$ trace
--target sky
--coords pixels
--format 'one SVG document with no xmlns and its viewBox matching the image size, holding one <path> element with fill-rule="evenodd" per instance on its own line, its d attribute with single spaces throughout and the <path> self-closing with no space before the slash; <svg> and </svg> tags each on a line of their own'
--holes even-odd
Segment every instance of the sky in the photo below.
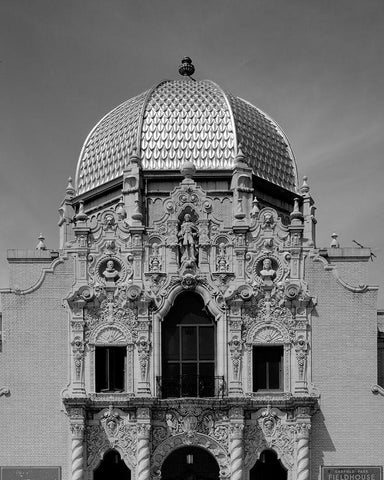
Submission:
<svg viewBox="0 0 384 480">
<path fill-rule="evenodd" d="M 74 177 L 79 154 L 86 136 L 99 119 L 117 105 L 149 88 L 163 79 L 176 79 L 181 58 L 190 55 L 196 68 L 195 78 L 212 80 L 267 112 L 285 131 L 295 154 L 300 177 L 306 174 L 317 209 L 317 247 L 329 247 L 332 232 L 338 233 L 341 246 L 354 246 L 353 240 L 371 248 L 375 256 L 370 266 L 369 284 L 380 285 L 379 308 L 384 307 L 384 1 L 379 0 L 104 0 L 0 0 L 0 287 L 8 286 L 7 248 L 34 249 L 40 232 L 44 234 L 48 248 L 58 249 L 58 209 L 63 198 L 69 175 Z"/>
</svg>

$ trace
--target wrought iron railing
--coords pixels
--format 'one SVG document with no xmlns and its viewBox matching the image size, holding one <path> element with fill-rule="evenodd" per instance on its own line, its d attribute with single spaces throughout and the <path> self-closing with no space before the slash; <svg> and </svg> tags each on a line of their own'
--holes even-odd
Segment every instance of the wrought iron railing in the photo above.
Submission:
<svg viewBox="0 0 384 480">
<path fill-rule="evenodd" d="M 170 377 L 157 377 L 157 394 L 159 398 L 170 398 L 193 397 L 205 398 L 210 397 L 216 397 L 223 398 L 226 394 L 226 384 L 223 376 L 212 376 L 190 375 L 180 375 L 182 376 Z"/>
</svg>

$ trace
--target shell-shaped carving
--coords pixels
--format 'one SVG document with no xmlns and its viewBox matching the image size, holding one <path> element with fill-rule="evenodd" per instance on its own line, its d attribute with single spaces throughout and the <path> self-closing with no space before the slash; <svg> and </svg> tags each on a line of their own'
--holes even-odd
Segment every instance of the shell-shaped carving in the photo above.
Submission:
<svg viewBox="0 0 384 480">
<path fill-rule="evenodd" d="M 254 343 L 284 343 L 284 339 L 280 331 L 270 326 L 268 326 L 264 328 L 259 330 L 254 337 L 253 340 Z"/>
<path fill-rule="evenodd" d="M 124 334 L 118 328 L 111 326 L 109 326 L 100 332 L 96 339 L 96 343 L 101 344 L 122 344 L 126 342 L 126 340 Z"/>
</svg>

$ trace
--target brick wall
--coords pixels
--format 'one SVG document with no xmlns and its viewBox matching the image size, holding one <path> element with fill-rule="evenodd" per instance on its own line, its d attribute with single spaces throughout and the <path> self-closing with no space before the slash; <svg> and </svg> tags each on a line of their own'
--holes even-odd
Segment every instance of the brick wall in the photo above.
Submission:
<svg viewBox="0 0 384 480">
<path fill-rule="evenodd" d="M 312 322 L 312 363 L 313 381 L 321 393 L 321 409 L 313 418 L 311 441 L 311 470 L 313 479 L 320 478 L 320 465 L 383 465 L 384 461 L 383 441 L 384 437 L 384 397 L 371 393 L 371 386 L 377 382 L 377 329 L 376 290 L 369 290 L 364 293 L 353 293 L 338 282 L 331 271 L 324 271 L 323 264 L 309 260 L 306 269 L 310 292 L 318 297 L 318 304 L 313 313 Z M 350 266 L 354 278 L 363 280 L 357 283 L 364 283 L 365 264 L 354 262 Z M 343 262 L 343 271 L 348 270 L 348 264 Z M 362 268 L 361 275 L 357 270 L 359 264 Z"/>
<path fill-rule="evenodd" d="M 53 274 L 49 272 L 40 288 L 28 295 L 2 294 L 3 312 L 3 349 L 0 355 L 0 386 L 9 386 L 11 393 L 10 397 L 0 397 L 1 408 L 0 423 L 0 466 L 62 466 L 63 479 L 69 478 L 70 456 L 69 424 L 61 406 L 61 392 L 68 382 L 68 333 L 69 325 L 67 312 L 62 300 L 67 294 L 73 280 L 73 269 L 70 259 L 63 264 L 58 264 Z"/>
</svg>

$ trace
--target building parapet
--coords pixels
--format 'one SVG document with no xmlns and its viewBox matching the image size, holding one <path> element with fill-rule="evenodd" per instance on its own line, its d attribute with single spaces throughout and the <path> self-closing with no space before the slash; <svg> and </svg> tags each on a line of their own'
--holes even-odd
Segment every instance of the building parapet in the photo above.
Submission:
<svg viewBox="0 0 384 480">
<path fill-rule="evenodd" d="M 13 249 L 7 249 L 7 259 L 9 263 L 49 263 L 53 260 L 59 257 L 59 252 L 55 250 L 51 250 Z"/>
<path fill-rule="evenodd" d="M 330 260 L 334 262 L 359 262 L 363 261 L 365 262 L 371 259 L 372 252 L 370 248 L 343 247 L 344 248 L 329 248 L 319 249 L 319 255 Z"/>
</svg>

